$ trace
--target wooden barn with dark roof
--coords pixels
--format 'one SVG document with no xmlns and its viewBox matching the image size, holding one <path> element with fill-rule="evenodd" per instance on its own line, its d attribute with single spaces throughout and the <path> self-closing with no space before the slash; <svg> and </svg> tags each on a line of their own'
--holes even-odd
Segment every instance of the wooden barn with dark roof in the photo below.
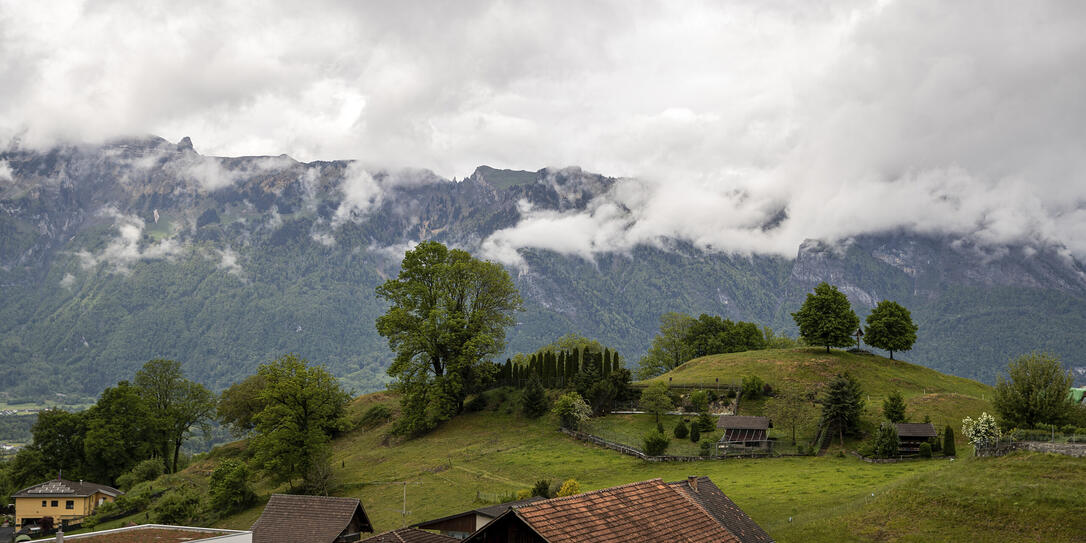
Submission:
<svg viewBox="0 0 1086 543">
<path fill-rule="evenodd" d="M 718 444 L 719 448 L 732 449 L 770 449 L 770 441 L 768 437 L 768 429 L 773 427 L 769 418 L 762 416 L 721 415 L 717 423 L 717 428 L 725 430 Z"/>
<path fill-rule="evenodd" d="M 638 541 L 644 543 L 769 543 L 773 540 L 706 478 L 693 478 L 686 481 L 667 483 L 657 479 L 603 489 L 567 497 L 550 499 L 512 508 L 467 538 L 464 542 L 479 543 L 550 543 Z"/>
<path fill-rule="evenodd" d="M 896 423 L 895 428 L 898 434 L 899 440 L 899 452 L 903 454 L 918 454 L 921 443 L 930 442 L 938 436 L 932 423 Z"/>
<path fill-rule="evenodd" d="M 373 527 L 358 498 L 350 498 L 273 494 L 260 517 L 252 527 L 253 543 L 346 543 L 360 540 L 362 532 L 374 532 Z"/>
</svg>

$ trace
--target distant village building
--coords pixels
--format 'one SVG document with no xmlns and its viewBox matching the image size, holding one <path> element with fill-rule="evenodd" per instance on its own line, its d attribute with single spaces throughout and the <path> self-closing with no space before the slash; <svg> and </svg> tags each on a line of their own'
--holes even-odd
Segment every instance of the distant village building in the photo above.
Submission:
<svg viewBox="0 0 1086 543">
<path fill-rule="evenodd" d="M 503 503 L 479 508 L 416 524 L 415 527 L 427 530 L 436 530 L 447 536 L 459 539 L 463 539 L 481 528 L 491 521 L 507 511 L 512 507 L 520 506 L 543 500 L 544 498 L 536 496 L 527 499 Z"/>
<path fill-rule="evenodd" d="M 253 543 L 347 543 L 361 540 L 361 532 L 374 532 L 373 527 L 358 498 L 348 498 L 274 494 L 265 507 L 260 517 L 252 527 Z"/>
<path fill-rule="evenodd" d="M 53 526 L 64 527 L 81 524 L 83 518 L 93 513 L 102 503 L 111 502 L 124 493 L 110 486 L 87 482 L 63 480 L 59 478 L 20 490 L 12 495 L 15 507 L 15 526 L 20 527 L 28 525 L 37 525 L 42 518 L 51 517 Z"/>
<path fill-rule="evenodd" d="M 602 541 L 654 543 L 772 543 L 773 539 L 731 501 L 707 477 L 692 477 L 684 481 L 669 483 L 657 479 L 608 488 L 567 497 L 549 499 L 511 508 L 466 539 L 465 543 L 553 543 Z"/>
<path fill-rule="evenodd" d="M 898 434 L 899 440 L 899 445 L 898 449 L 901 454 L 914 454 L 918 453 L 921 444 L 927 442 L 929 443 L 937 437 L 936 431 L 932 423 L 896 423 L 895 428 Z"/>
<path fill-rule="evenodd" d="M 768 417 L 756 416 L 722 415 L 717 422 L 717 428 L 725 430 L 717 446 L 722 449 L 747 451 L 762 450 L 768 450 L 772 447 L 768 435 L 768 429 L 773 427 Z"/>
</svg>

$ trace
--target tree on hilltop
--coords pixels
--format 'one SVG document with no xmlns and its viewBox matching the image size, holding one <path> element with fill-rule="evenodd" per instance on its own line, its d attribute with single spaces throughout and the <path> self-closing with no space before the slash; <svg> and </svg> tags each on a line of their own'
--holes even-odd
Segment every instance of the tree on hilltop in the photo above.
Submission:
<svg viewBox="0 0 1086 543">
<path fill-rule="evenodd" d="M 916 334 L 918 327 L 912 321 L 910 312 L 906 308 L 895 302 L 883 299 L 866 319 L 867 325 L 863 339 L 871 346 L 888 351 L 892 360 L 894 351 L 907 351 L 911 349 L 917 338 Z"/>
<path fill-rule="evenodd" d="M 499 264 L 477 260 L 464 250 L 450 249 L 438 242 L 426 241 L 405 253 L 399 274 L 376 289 L 377 296 L 390 303 L 389 310 L 375 321 L 378 333 L 387 339 L 396 356 L 387 373 L 396 379 L 392 386 L 402 394 L 402 415 L 397 430 L 406 434 L 423 433 L 461 412 L 466 395 L 483 386 L 494 366 L 485 361 L 504 350 L 506 327 L 515 324 L 514 312 L 521 308 L 521 299 L 508 273 Z"/>
<path fill-rule="evenodd" d="M 813 294 L 809 293 L 800 310 L 792 314 L 802 337 L 807 343 L 826 347 L 827 353 L 831 347 L 846 347 L 854 344 L 853 335 L 859 326 L 859 320 L 849 304 L 847 297 L 835 287 L 824 282 L 815 287 Z"/>
</svg>

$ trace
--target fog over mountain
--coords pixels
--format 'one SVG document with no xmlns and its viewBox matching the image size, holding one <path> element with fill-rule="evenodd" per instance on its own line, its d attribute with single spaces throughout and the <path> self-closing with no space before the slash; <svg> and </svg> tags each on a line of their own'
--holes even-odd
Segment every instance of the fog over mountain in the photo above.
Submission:
<svg viewBox="0 0 1086 543">
<path fill-rule="evenodd" d="M 645 349 L 662 310 L 709 311 L 789 329 L 791 305 L 817 280 L 837 281 L 861 307 L 888 296 L 913 303 L 938 339 L 914 353 L 924 363 L 990 381 L 1009 356 L 1038 347 L 1074 354 L 1086 255 L 1086 72 L 1086 6 L 1068 2 L 1011 3 L 910 1 L 840 2 L 454 2 L 177 3 L 173 2 L 73 2 L 0 2 L 0 197 L 3 208 L 4 333 L 12 360 L 38 360 L 39 369 L 21 376 L 70 387 L 47 376 L 45 354 L 90 367 L 107 359 L 104 345 L 90 357 L 75 354 L 76 303 L 104 302 L 92 285 L 126 294 L 139 277 L 174 282 L 187 264 L 235 295 L 238 306 L 214 318 L 236 318 L 264 296 L 266 312 L 315 302 L 314 291 L 275 292 L 308 277 L 312 290 L 357 284 L 367 297 L 413 242 L 436 237 L 507 265 L 535 307 L 510 341 L 525 350 L 561 328 L 596 334 L 635 356 Z M 368 321 L 361 342 L 314 348 L 344 375 L 371 368 L 357 383 L 377 383 L 384 356 Z M 242 335 L 245 368 L 280 349 L 311 346 L 254 329 Z M 185 341 L 160 340 L 161 353 L 180 356 L 197 347 L 219 364 L 234 364 L 226 346 L 203 346 L 197 330 L 176 331 Z M 162 283 L 145 301 L 182 303 Z M 124 367 L 153 351 L 148 345 L 128 352 Z M 290 259 L 337 256 L 309 268 Z M 154 304 L 118 308 L 129 320 Z M 233 370 L 207 376 L 218 385 L 235 376 Z M 357 319 L 370 319 L 378 309 L 370 300 Z M 365 279 L 329 267 L 365 268 Z M 106 371 L 87 392 L 116 378 Z M 949 362 L 946 345 L 962 343 Z"/>
<path fill-rule="evenodd" d="M 300 160 L 356 159 L 373 168 L 427 168 L 447 178 L 467 176 L 478 164 L 526 169 L 572 165 L 629 179 L 583 213 L 527 214 L 520 225 L 491 239 L 491 255 L 512 262 L 518 247 L 543 247 L 582 256 L 676 237 L 718 251 L 788 255 L 805 239 L 835 239 L 898 228 L 963 237 L 981 243 L 1056 242 L 1080 256 L 1086 253 L 1084 130 L 1086 75 L 1075 67 L 1086 64 L 1085 7 L 1067 2 L 1012 3 L 995 9 L 987 2 L 706 2 L 677 6 L 664 2 L 563 3 L 473 2 L 443 3 L 327 2 L 299 7 L 290 3 L 186 3 L 183 10 L 167 2 L 5 3 L 0 10 L 0 135 L 38 149 L 60 141 L 89 142 L 150 132 L 174 141 L 191 134 L 208 155 L 287 154 Z M 214 171 L 201 177 L 217 184 Z"/>
</svg>

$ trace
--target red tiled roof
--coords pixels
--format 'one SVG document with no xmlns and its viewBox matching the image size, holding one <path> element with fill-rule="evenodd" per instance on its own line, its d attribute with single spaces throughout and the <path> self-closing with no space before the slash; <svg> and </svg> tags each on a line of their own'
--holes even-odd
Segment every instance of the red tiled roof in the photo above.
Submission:
<svg viewBox="0 0 1086 543">
<path fill-rule="evenodd" d="M 768 418 L 761 416 L 722 415 L 718 420 L 717 425 L 717 429 L 758 429 L 765 430 L 772 427 Z"/>
<path fill-rule="evenodd" d="M 356 515 L 360 515 L 361 531 L 372 532 L 372 526 L 358 498 L 347 498 L 274 494 L 265 507 L 261 516 L 252 527 L 253 534 L 252 543 L 296 543 L 302 541 L 313 543 L 330 543 L 348 528 Z"/>
<path fill-rule="evenodd" d="M 937 434 L 932 423 L 896 423 L 896 429 L 899 437 L 919 437 L 924 438 L 937 437 Z"/>
<path fill-rule="evenodd" d="M 644 543 L 713 543 L 740 542 L 735 536 L 727 530 L 695 499 L 659 479 L 655 479 L 576 495 L 542 501 L 512 509 L 509 514 L 515 514 L 550 543 L 577 542 L 611 543 L 637 541 Z"/>
<path fill-rule="evenodd" d="M 402 528 L 402 529 L 385 532 L 364 540 L 367 543 L 452 543 L 460 541 L 448 536 L 437 534 L 414 528 Z"/>
<path fill-rule="evenodd" d="M 743 511 L 733 502 L 707 477 L 697 477 L 668 484 L 681 490 L 696 500 L 719 522 L 743 543 L 772 543 L 773 539 Z"/>
</svg>

